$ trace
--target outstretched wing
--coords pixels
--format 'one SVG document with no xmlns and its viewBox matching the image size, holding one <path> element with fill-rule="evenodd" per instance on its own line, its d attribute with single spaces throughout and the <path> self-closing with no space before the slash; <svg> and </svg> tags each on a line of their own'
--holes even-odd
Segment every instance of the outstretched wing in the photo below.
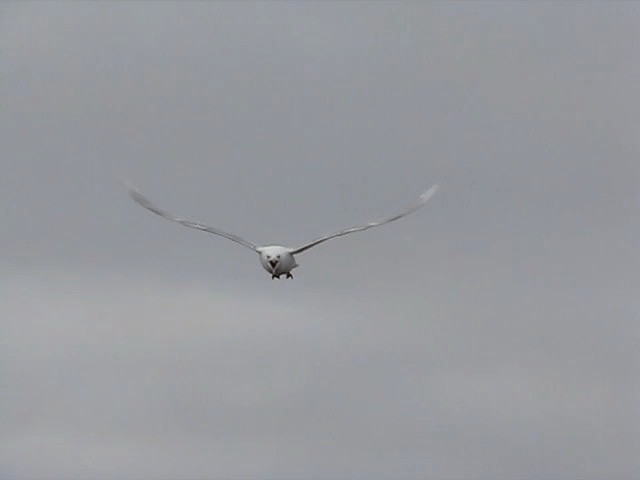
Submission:
<svg viewBox="0 0 640 480">
<path fill-rule="evenodd" d="M 254 244 L 235 235 L 201 223 L 195 222 L 177 217 L 157 207 L 153 204 L 140 192 L 136 188 L 129 185 L 126 185 L 130 195 L 135 202 L 150 211 L 164 218 L 181 224 L 187 227 L 193 228 L 217 235 L 221 236 L 240 244 L 256 252 L 258 247 Z"/>
<path fill-rule="evenodd" d="M 290 252 L 293 254 L 297 254 L 305 251 L 317 245 L 333 238 L 379 226 L 392 222 L 408 215 L 421 207 L 435 194 L 438 189 L 438 185 L 433 185 L 419 197 L 419 201 L 414 204 L 402 212 L 387 218 L 372 222 L 366 224 L 345 229 L 341 231 L 323 236 L 295 249 Z"/>
</svg>

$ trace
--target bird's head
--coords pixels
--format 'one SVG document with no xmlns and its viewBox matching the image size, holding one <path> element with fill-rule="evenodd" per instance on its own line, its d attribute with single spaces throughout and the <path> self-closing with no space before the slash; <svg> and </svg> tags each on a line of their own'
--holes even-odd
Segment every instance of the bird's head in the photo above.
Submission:
<svg viewBox="0 0 640 480">
<path fill-rule="evenodd" d="M 272 271 L 276 270 L 287 254 L 288 250 L 284 247 L 274 246 L 270 246 L 268 247 L 263 247 L 260 252 L 260 254 L 263 265 Z"/>
<path fill-rule="evenodd" d="M 273 269 L 275 269 L 280 261 L 280 255 L 278 254 L 269 255 L 271 254 L 265 254 L 267 262 Z"/>
</svg>

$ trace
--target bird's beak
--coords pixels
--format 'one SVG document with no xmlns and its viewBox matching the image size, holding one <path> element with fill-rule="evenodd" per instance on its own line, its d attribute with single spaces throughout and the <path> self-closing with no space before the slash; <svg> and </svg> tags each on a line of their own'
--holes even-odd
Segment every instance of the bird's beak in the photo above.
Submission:
<svg viewBox="0 0 640 480">
<path fill-rule="evenodd" d="M 275 269 L 278 264 L 278 261 L 276 260 L 272 260 L 270 261 L 269 262 L 270 266 L 271 264 L 272 269 Z"/>
</svg>

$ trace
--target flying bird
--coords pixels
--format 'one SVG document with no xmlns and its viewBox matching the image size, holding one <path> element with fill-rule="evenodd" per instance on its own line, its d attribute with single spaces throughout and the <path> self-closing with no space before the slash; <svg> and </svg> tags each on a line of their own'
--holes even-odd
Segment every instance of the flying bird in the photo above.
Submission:
<svg viewBox="0 0 640 480">
<path fill-rule="evenodd" d="M 270 274 L 272 279 L 278 278 L 282 275 L 286 275 L 286 278 L 294 278 L 290 271 L 299 266 L 294 256 L 303 252 L 330 239 L 365 230 L 395 221 L 412 213 L 424 205 L 438 191 L 438 185 L 434 185 L 424 192 L 415 203 L 398 214 L 358 226 L 348 228 L 322 236 L 303 245 L 293 248 L 276 245 L 259 246 L 238 236 L 211 226 L 178 217 L 159 208 L 152 203 L 139 191 L 133 186 L 126 184 L 129 194 L 136 203 L 150 211 L 168 220 L 176 222 L 188 227 L 200 230 L 224 237 L 258 253 L 263 268 Z"/>
</svg>

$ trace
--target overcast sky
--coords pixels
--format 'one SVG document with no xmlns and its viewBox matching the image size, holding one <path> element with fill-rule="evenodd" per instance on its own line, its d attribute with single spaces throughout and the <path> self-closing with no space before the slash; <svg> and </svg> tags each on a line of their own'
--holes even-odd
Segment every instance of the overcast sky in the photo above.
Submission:
<svg viewBox="0 0 640 480">
<path fill-rule="evenodd" d="M 0 479 L 44 479 L 591 479 L 640 479 L 640 325 L 638 187 L 640 179 L 640 4 L 629 2 L 433 2 L 221 3 L 1 2 L 0 19 Z M 272 281 L 251 252 L 229 241 L 162 220 L 134 204 L 118 182 L 126 176 L 158 204 L 172 212 L 223 228 L 261 244 L 297 245 L 329 231 L 397 212 L 434 182 L 443 188 L 424 209 L 394 224 L 328 242 L 300 255 L 294 280 Z"/>
</svg>

